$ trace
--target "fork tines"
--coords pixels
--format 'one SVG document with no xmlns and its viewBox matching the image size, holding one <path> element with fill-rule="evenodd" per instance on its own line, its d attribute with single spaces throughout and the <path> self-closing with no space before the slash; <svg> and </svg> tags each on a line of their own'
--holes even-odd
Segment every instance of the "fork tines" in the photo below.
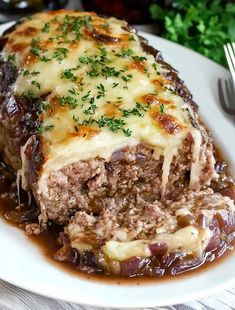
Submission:
<svg viewBox="0 0 235 310">
<path fill-rule="evenodd" d="M 224 79 L 226 80 L 219 79 L 218 82 L 218 88 L 219 98 L 221 106 L 225 112 L 231 115 L 235 115 L 235 92 L 234 85 L 231 79 L 228 80 Z"/>
<path fill-rule="evenodd" d="M 235 85 L 235 43 L 228 43 L 224 45 L 224 49 L 227 61 L 232 77 L 234 85 Z"/>
</svg>

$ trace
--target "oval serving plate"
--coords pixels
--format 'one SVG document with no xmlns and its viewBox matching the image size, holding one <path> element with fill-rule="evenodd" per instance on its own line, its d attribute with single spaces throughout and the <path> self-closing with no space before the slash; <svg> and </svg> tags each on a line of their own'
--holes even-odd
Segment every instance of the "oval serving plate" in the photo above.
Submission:
<svg viewBox="0 0 235 310">
<path fill-rule="evenodd" d="M 193 275 L 164 281 L 158 280 L 147 283 L 139 281 L 138 287 L 135 282 L 125 285 L 88 280 L 68 273 L 47 261 L 38 248 L 25 236 L 23 232 L 7 224 L 0 219 L 0 279 L 7 281 L 30 291 L 50 297 L 83 304 L 96 306 L 118 308 L 127 308 L 163 306 L 186 302 L 192 299 L 197 299 L 216 292 L 235 281 L 235 251 L 220 263 L 204 271 L 195 272 Z M 224 114 L 219 105 L 217 90 L 217 82 L 219 77 L 228 77 L 228 72 L 222 67 L 202 56 L 190 50 L 176 44 L 152 35 L 143 32 L 139 34 L 148 39 L 150 44 L 163 52 L 164 59 L 180 71 L 180 75 L 194 96 L 194 100 L 199 104 L 199 112 L 203 120 L 230 164 L 231 172 L 235 176 L 235 138 L 235 120 Z M 0 34 L 10 25 L 0 25 Z"/>
</svg>

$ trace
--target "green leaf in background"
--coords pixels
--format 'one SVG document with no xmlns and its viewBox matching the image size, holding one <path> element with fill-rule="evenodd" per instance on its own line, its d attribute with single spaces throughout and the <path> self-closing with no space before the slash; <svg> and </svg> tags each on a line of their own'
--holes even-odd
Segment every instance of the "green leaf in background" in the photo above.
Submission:
<svg viewBox="0 0 235 310">
<path fill-rule="evenodd" d="M 160 34 L 164 37 L 172 41 L 174 41 L 201 53 L 219 63 L 226 66 L 226 61 L 223 49 L 223 44 L 227 42 L 235 41 L 235 3 L 224 3 L 220 0 L 203 1 L 197 0 L 176 0 L 172 2 L 171 7 L 167 9 L 162 9 L 155 1 L 150 7 L 150 12 L 153 19 L 163 24 L 163 30 Z"/>
</svg>

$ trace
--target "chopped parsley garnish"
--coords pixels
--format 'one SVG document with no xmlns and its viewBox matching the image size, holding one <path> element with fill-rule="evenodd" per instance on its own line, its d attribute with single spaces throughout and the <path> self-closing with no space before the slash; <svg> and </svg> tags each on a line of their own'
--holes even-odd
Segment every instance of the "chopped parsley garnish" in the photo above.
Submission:
<svg viewBox="0 0 235 310">
<path fill-rule="evenodd" d="M 39 83 L 37 81 L 33 80 L 32 82 L 31 80 L 31 84 L 38 88 L 39 89 L 41 89 L 41 87 Z"/>
<path fill-rule="evenodd" d="M 82 96 L 81 99 L 83 101 L 85 101 L 89 98 L 91 91 L 89 90 L 86 95 Z"/>
<path fill-rule="evenodd" d="M 68 90 L 68 92 L 75 96 L 78 96 L 79 94 L 77 90 L 73 87 L 72 89 Z"/>
<path fill-rule="evenodd" d="M 129 35 L 129 36 L 128 40 L 131 41 L 136 41 L 133 35 Z"/>
<path fill-rule="evenodd" d="M 100 83 L 97 87 L 98 91 L 98 95 L 95 97 L 98 99 L 102 97 L 105 97 L 105 93 L 106 91 L 102 83 Z"/>
<path fill-rule="evenodd" d="M 56 16 L 50 21 L 54 22 L 58 22 L 59 20 L 58 16 Z"/>
<path fill-rule="evenodd" d="M 158 71 L 156 63 L 153 63 L 152 66 L 153 67 L 157 74 L 158 75 L 160 75 L 160 72 Z"/>
<path fill-rule="evenodd" d="M 23 72 L 23 76 L 29 76 L 30 75 L 35 76 L 41 73 L 38 71 L 34 71 L 24 70 Z"/>
<path fill-rule="evenodd" d="M 113 88 L 114 88 L 118 86 L 120 84 L 118 83 L 113 83 L 112 89 Z"/>
<path fill-rule="evenodd" d="M 80 40 L 83 37 L 82 28 L 85 27 L 90 31 L 94 30 L 93 29 L 92 22 L 92 17 L 87 15 L 88 16 L 70 16 L 66 15 L 63 20 L 61 24 L 58 28 L 57 30 L 61 30 L 64 35 L 66 35 L 70 33 L 74 34 L 76 40 Z"/>
<path fill-rule="evenodd" d="M 129 77 L 127 76 L 122 75 L 121 77 L 123 81 L 127 82 L 125 83 L 130 82 L 132 76 L 130 74 Z"/>
<path fill-rule="evenodd" d="M 132 133 L 132 131 L 128 128 L 126 129 L 122 129 L 123 132 L 126 137 L 130 137 Z"/>
<path fill-rule="evenodd" d="M 34 158 L 35 162 L 39 164 L 42 163 L 43 158 L 42 157 L 41 155 L 37 154 Z"/>
<path fill-rule="evenodd" d="M 49 111 L 50 105 L 46 100 L 42 100 L 40 103 L 41 112 L 42 111 L 46 111 L 47 113 L 48 109 Z"/>
<path fill-rule="evenodd" d="M 164 108 L 165 108 L 164 104 L 160 104 L 159 107 L 159 112 L 163 114 L 164 112 Z"/>
<path fill-rule="evenodd" d="M 146 57 L 140 56 L 132 56 L 132 59 L 139 61 L 145 61 L 148 59 Z"/>
<path fill-rule="evenodd" d="M 71 109 L 75 109 L 78 105 L 77 99 L 74 98 L 70 96 L 64 96 L 60 98 L 59 99 L 59 104 L 62 106 L 68 105 Z"/>
<path fill-rule="evenodd" d="M 100 119 L 97 122 L 97 123 L 99 127 L 100 128 L 104 127 L 108 127 L 111 131 L 116 132 L 120 129 L 126 124 L 124 120 L 122 118 L 118 119 L 114 117 L 108 117 L 104 115 L 102 115 Z"/>
<path fill-rule="evenodd" d="M 52 61 L 51 60 L 51 58 L 47 57 L 49 56 L 44 55 L 40 57 L 40 60 L 44 62 Z"/>
<path fill-rule="evenodd" d="M 122 110 L 122 116 L 124 117 L 128 117 L 132 115 L 140 117 L 143 117 L 144 116 L 144 112 L 148 112 L 146 111 L 151 108 L 150 104 L 144 105 L 140 104 L 142 103 L 136 102 L 136 104 L 135 108 L 128 110 L 123 109 L 119 109 L 121 112 Z"/>
<path fill-rule="evenodd" d="M 54 127 L 54 125 L 44 125 L 46 126 L 41 125 L 38 129 L 38 133 L 41 134 L 47 131 L 51 131 Z"/>
<path fill-rule="evenodd" d="M 66 69 L 66 70 L 62 72 L 61 77 L 63 79 L 69 79 L 73 82 L 76 82 L 77 81 L 77 77 L 70 71 L 73 69 Z"/>
<path fill-rule="evenodd" d="M 100 52 L 102 57 L 106 57 L 107 56 L 107 52 L 106 48 L 100 48 Z"/>
<path fill-rule="evenodd" d="M 107 23 L 105 23 L 100 26 L 102 29 L 109 29 L 110 25 Z"/>
<path fill-rule="evenodd" d="M 73 118 L 74 122 L 75 122 L 79 123 L 80 121 L 79 117 L 78 117 L 74 115 L 73 114 Z"/>
<path fill-rule="evenodd" d="M 41 30 L 41 31 L 45 33 L 49 33 L 50 27 L 50 23 L 48 22 L 46 22 L 44 26 Z"/>
<path fill-rule="evenodd" d="M 15 63 L 16 59 L 16 56 L 13 54 L 7 56 L 7 61 L 12 62 L 10 63 Z"/>
<path fill-rule="evenodd" d="M 31 47 L 30 52 L 35 56 L 40 57 L 40 55 L 42 51 L 40 46 L 39 45 L 40 40 L 38 39 L 33 38 L 31 42 Z"/>
<path fill-rule="evenodd" d="M 121 54 L 116 54 L 121 57 L 126 58 L 132 55 L 133 55 L 134 51 L 133 53 L 133 50 L 129 49 L 122 49 L 120 53 Z"/>
<path fill-rule="evenodd" d="M 101 73 L 105 78 L 110 77 L 118 77 L 120 75 L 121 71 L 118 71 L 114 68 L 116 67 L 112 67 L 107 66 L 103 67 Z"/>
<path fill-rule="evenodd" d="M 13 54 L 11 54 L 7 56 L 7 62 L 10 62 L 13 67 L 16 67 L 16 56 Z"/>
<path fill-rule="evenodd" d="M 68 49 L 64 48 L 56 48 L 56 49 L 53 55 L 53 58 L 57 60 L 57 61 L 61 61 L 66 58 L 69 51 Z"/>
<path fill-rule="evenodd" d="M 97 108 L 97 106 L 95 104 L 95 98 L 93 97 L 91 97 L 89 101 L 90 105 L 90 107 L 82 112 L 86 115 L 94 115 Z"/>
</svg>

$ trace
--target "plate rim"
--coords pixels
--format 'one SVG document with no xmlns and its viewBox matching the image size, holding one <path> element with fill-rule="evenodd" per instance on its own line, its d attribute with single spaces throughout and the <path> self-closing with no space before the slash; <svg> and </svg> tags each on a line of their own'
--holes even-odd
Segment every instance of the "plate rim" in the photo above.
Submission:
<svg viewBox="0 0 235 310">
<path fill-rule="evenodd" d="M 30 284 L 23 283 L 23 284 L 18 281 L 11 280 L 0 275 L 0 279 L 6 282 L 10 283 L 23 289 L 29 292 L 45 296 L 51 298 L 62 300 L 69 302 L 78 303 L 82 305 L 102 307 L 121 308 L 125 309 L 126 308 L 147 307 L 164 306 L 168 306 L 173 305 L 179 303 L 185 303 L 192 300 L 205 297 L 213 293 L 216 293 L 226 287 L 235 282 L 235 273 L 232 279 L 228 279 L 209 288 L 202 291 L 193 291 L 182 296 L 171 298 L 170 304 L 166 298 L 162 299 L 161 302 L 156 303 L 151 299 L 147 302 L 141 303 L 138 299 L 138 302 L 135 301 L 133 304 L 123 305 L 121 302 L 117 305 L 111 303 L 109 304 L 101 299 L 93 303 L 92 301 L 84 300 L 80 301 L 74 296 L 69 298 L 67 293 L 65 297 L 63 296 L 58 296 L 53 290 L 53 293 L 38 290 L 37 285 L 35 287 L 31 287 Z M 210 59 L 188 48 L 150 33 L 139 31 L 138 33 L 142 36 L 148 39 L 156 40 L 156 38 L 162 40 L 168 44 L 172 44 L 176 46 L 184 49 L 191 53 L 201 57 L 206 61 L 211 63 L 217 66 L 226 71 L 224 67 L 216 63 Z M 15 23 L 11 22 L 0 25 L 0 34 L 3 29 Z M 157 287 L 157 280 L 156 284 L 152 283 L 141 284 L 140 287 L 149 286 L 149 285 Z M 128 286 L 124 285 L 125 288 L 134 287 L 133 285 L 129 284 Z M 96 281 L 95 282 L 89 281 L 98 285 L 102 285 Z M 189 278 L 194 279 L 196 275 L 193 275 Z M 112 284 L 107 284 L 109 285 L 117 287 L 116 285 Z M 220 264 L 225 264 L 225 262 L 221 262 Z M 17 228 L 15 229 L 19 232 Z M 229 256 L 234 256 L 235 254 Z M 177 66 L 177 63 L 174 64 Z M 39 249 L 36 250 L 39 252 Z"/>
</svg>

